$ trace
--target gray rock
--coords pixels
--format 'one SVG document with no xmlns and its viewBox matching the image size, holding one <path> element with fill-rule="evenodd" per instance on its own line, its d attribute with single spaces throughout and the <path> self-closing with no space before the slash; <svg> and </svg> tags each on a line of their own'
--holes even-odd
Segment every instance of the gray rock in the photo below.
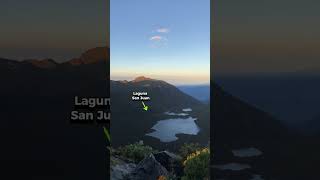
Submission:
<svg viewBox="0 0 320 180">
<path fill-rule="evenodd" d="M 174 174 L 181 175 L 183 172 L 183 168 L 181 163 L 182 159 L 181 157 L 174 154 L 166 151 L 161 151 L 163 152 L 155 153 L 154 155 L 155 159 L 170 172 L 170 171 L 174 171 L 176 173 Z"/>
<path fill-rule="evenodd" d="M 111 180 L 122 180 L 136 168 L 136 164 L 132 163 L 128 163 L 124 161 L 119 158 L 113 157 L 111 157 L 113 164 L 111 167 Z"/>
<path fill-rule="evenodd" d="M 160 164 L 155 158 L 153 154 L 151 154 L 144 159 L 143 159 L 131 173 L 127 175 L 125 179 L 128 180 L 154 180 L 158 179 L 159 176 L 168 176 L 169 173 L 168 173 L 167 169 Z"/>
</svg>

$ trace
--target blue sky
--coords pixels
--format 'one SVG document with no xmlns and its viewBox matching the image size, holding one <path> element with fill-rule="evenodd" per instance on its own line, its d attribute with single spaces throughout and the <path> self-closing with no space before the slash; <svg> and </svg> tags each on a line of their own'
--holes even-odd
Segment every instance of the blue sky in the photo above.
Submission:
<svg viewBox="0 0 320 180">
<path fill-rule="evenodd" d="M 165 80 L 174 84 L 203 84 L 209 82 L 210 66 L 210 0 L 111 0 L 110 34 L 111 62 L 111 78 L 115 80 L 121 80 L 125 79 L 130 80 L 138 76 L 142 75 L 158 79 Z"/>
</svg>

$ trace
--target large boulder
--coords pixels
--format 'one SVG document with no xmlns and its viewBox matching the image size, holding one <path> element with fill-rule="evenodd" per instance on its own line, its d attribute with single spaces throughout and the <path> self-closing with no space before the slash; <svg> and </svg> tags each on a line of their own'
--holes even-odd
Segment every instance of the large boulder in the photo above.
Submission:
<svg viewBox="0 0 320 180">
<path fill-rule="evenodd" d="M 110 170 L 111 172 L 111 180 L 122 180 L 136 168 L 136 164 L 132 163 L 125 162 L 125 161 L 119 158 L 112 156 L 111 159 L 112 165 Z"/>
<path fill-rule="evenodd" d="M 150 155 L 143 159 L 131 173 L 127 175 L 126 180 L 156 180 L 161 176 L 168 176 L 169 174 L 166 168 L 161 165 L 155 158 L 156 157 L 152 154 L 150 154 Z"/>
<path fill-rule="evenodd" d="M 155 159 L 163 166 L 168 170 L 166 171 L 172 172 L 172 171 L 177 175 L 182 175 L 183 171 L 183 168 L 181 162 L 182 162 L 182 158 L 181 157 L 167 151 L 161 151 L 163 152 L 155 153 L 154 155 Z"/>
</svg>

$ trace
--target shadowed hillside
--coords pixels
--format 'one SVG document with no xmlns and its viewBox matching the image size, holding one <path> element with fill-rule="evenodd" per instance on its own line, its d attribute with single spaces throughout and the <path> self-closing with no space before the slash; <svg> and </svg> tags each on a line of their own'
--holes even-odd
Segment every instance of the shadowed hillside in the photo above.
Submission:
<svg viewBox="0 0 320 180">
<path fill-rule="evenodd" d="M 212 141 L 214 149 L 213 169 L 216 178 L 237 179 L 249 179 L 258 176 L 264 179 L 317 179 L 318 175 L 314 163 L 320 162 L 320 157 L 317 153 L 320 146 L 318 142 L 316 141 L 317 137 L 310 137 L 301 135 L 293 130 L 289 130 L 282 122 L 273 117 L 269 114 L 254 107 L 225 92 L 221 87 L 213 84 L 213 94 L 211 107 L 213 105 L 213 121 L 211 124 L 211 129 L 213 132 L 213 139 Z M 247 155 L 241 158 L 233 153 L 239 151 L 246 151 L 246 149 L 254 149 L 259 152 L 259 155 Z M 233 168 L 240 168 L 236 170 Z"/>
<path fill-rule="evenodd" d="M 2 122 L 0 134 L 1 138 L 1 150 L 0 161 L 4 164 L 1 176 L 8 176 L 12 179 L 18 178 L 29 179 L 107 179 L 106 163 L 107 157 L 105 148 L 106 144 L 102 129 L 93 125 L 72 125 L 69 120 L 70 112 L 73 110 L 74 96 L 108 96 L 109 92 L 107 77 L 109 54 L 109 48 L 99 48 L 90 50 L 80 57 L 82 64 L 77 66 L 69 62 L 60 64 L 56 63 L 52 60 L 28 60 L 20 62 L 12 60 L 0 59 L 0 78 L 1 84 L 0 95 L 1 99 L 0 106 L 1 110 Z"/>
</svg>

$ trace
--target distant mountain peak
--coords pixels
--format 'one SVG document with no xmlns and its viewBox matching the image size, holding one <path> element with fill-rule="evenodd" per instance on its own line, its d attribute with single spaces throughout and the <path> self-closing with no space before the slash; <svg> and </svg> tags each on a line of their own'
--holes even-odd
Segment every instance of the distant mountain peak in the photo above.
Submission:
<svg viewBox="0 0 320 180">
<path fill-rule="evenodd" d="M 139 82 L 144 81 L 153 80 L 155 79 L 148 78 L 144 76 L 138 76 L 140 77 L 136 77 L 133 81 L 130 82 Z"/>
<path fill-rule="evenodd" d="M 120 80 L 122 81 L 118 81 L 125 84 L 129 82 L 130 81 L 124 80 Z"/>
<path fill-rule="evenodd" d="M 109 55 L 109 48 L 107 47 L 97 47 L 88 50 L 82 54 L 79 58 L 74 58 L 67 62 L 70 63 L 68 64 L 75 65 L 90 64 L 94 64 L 102 61 L 106 61 L 108 59 Z"/>
</svg>

